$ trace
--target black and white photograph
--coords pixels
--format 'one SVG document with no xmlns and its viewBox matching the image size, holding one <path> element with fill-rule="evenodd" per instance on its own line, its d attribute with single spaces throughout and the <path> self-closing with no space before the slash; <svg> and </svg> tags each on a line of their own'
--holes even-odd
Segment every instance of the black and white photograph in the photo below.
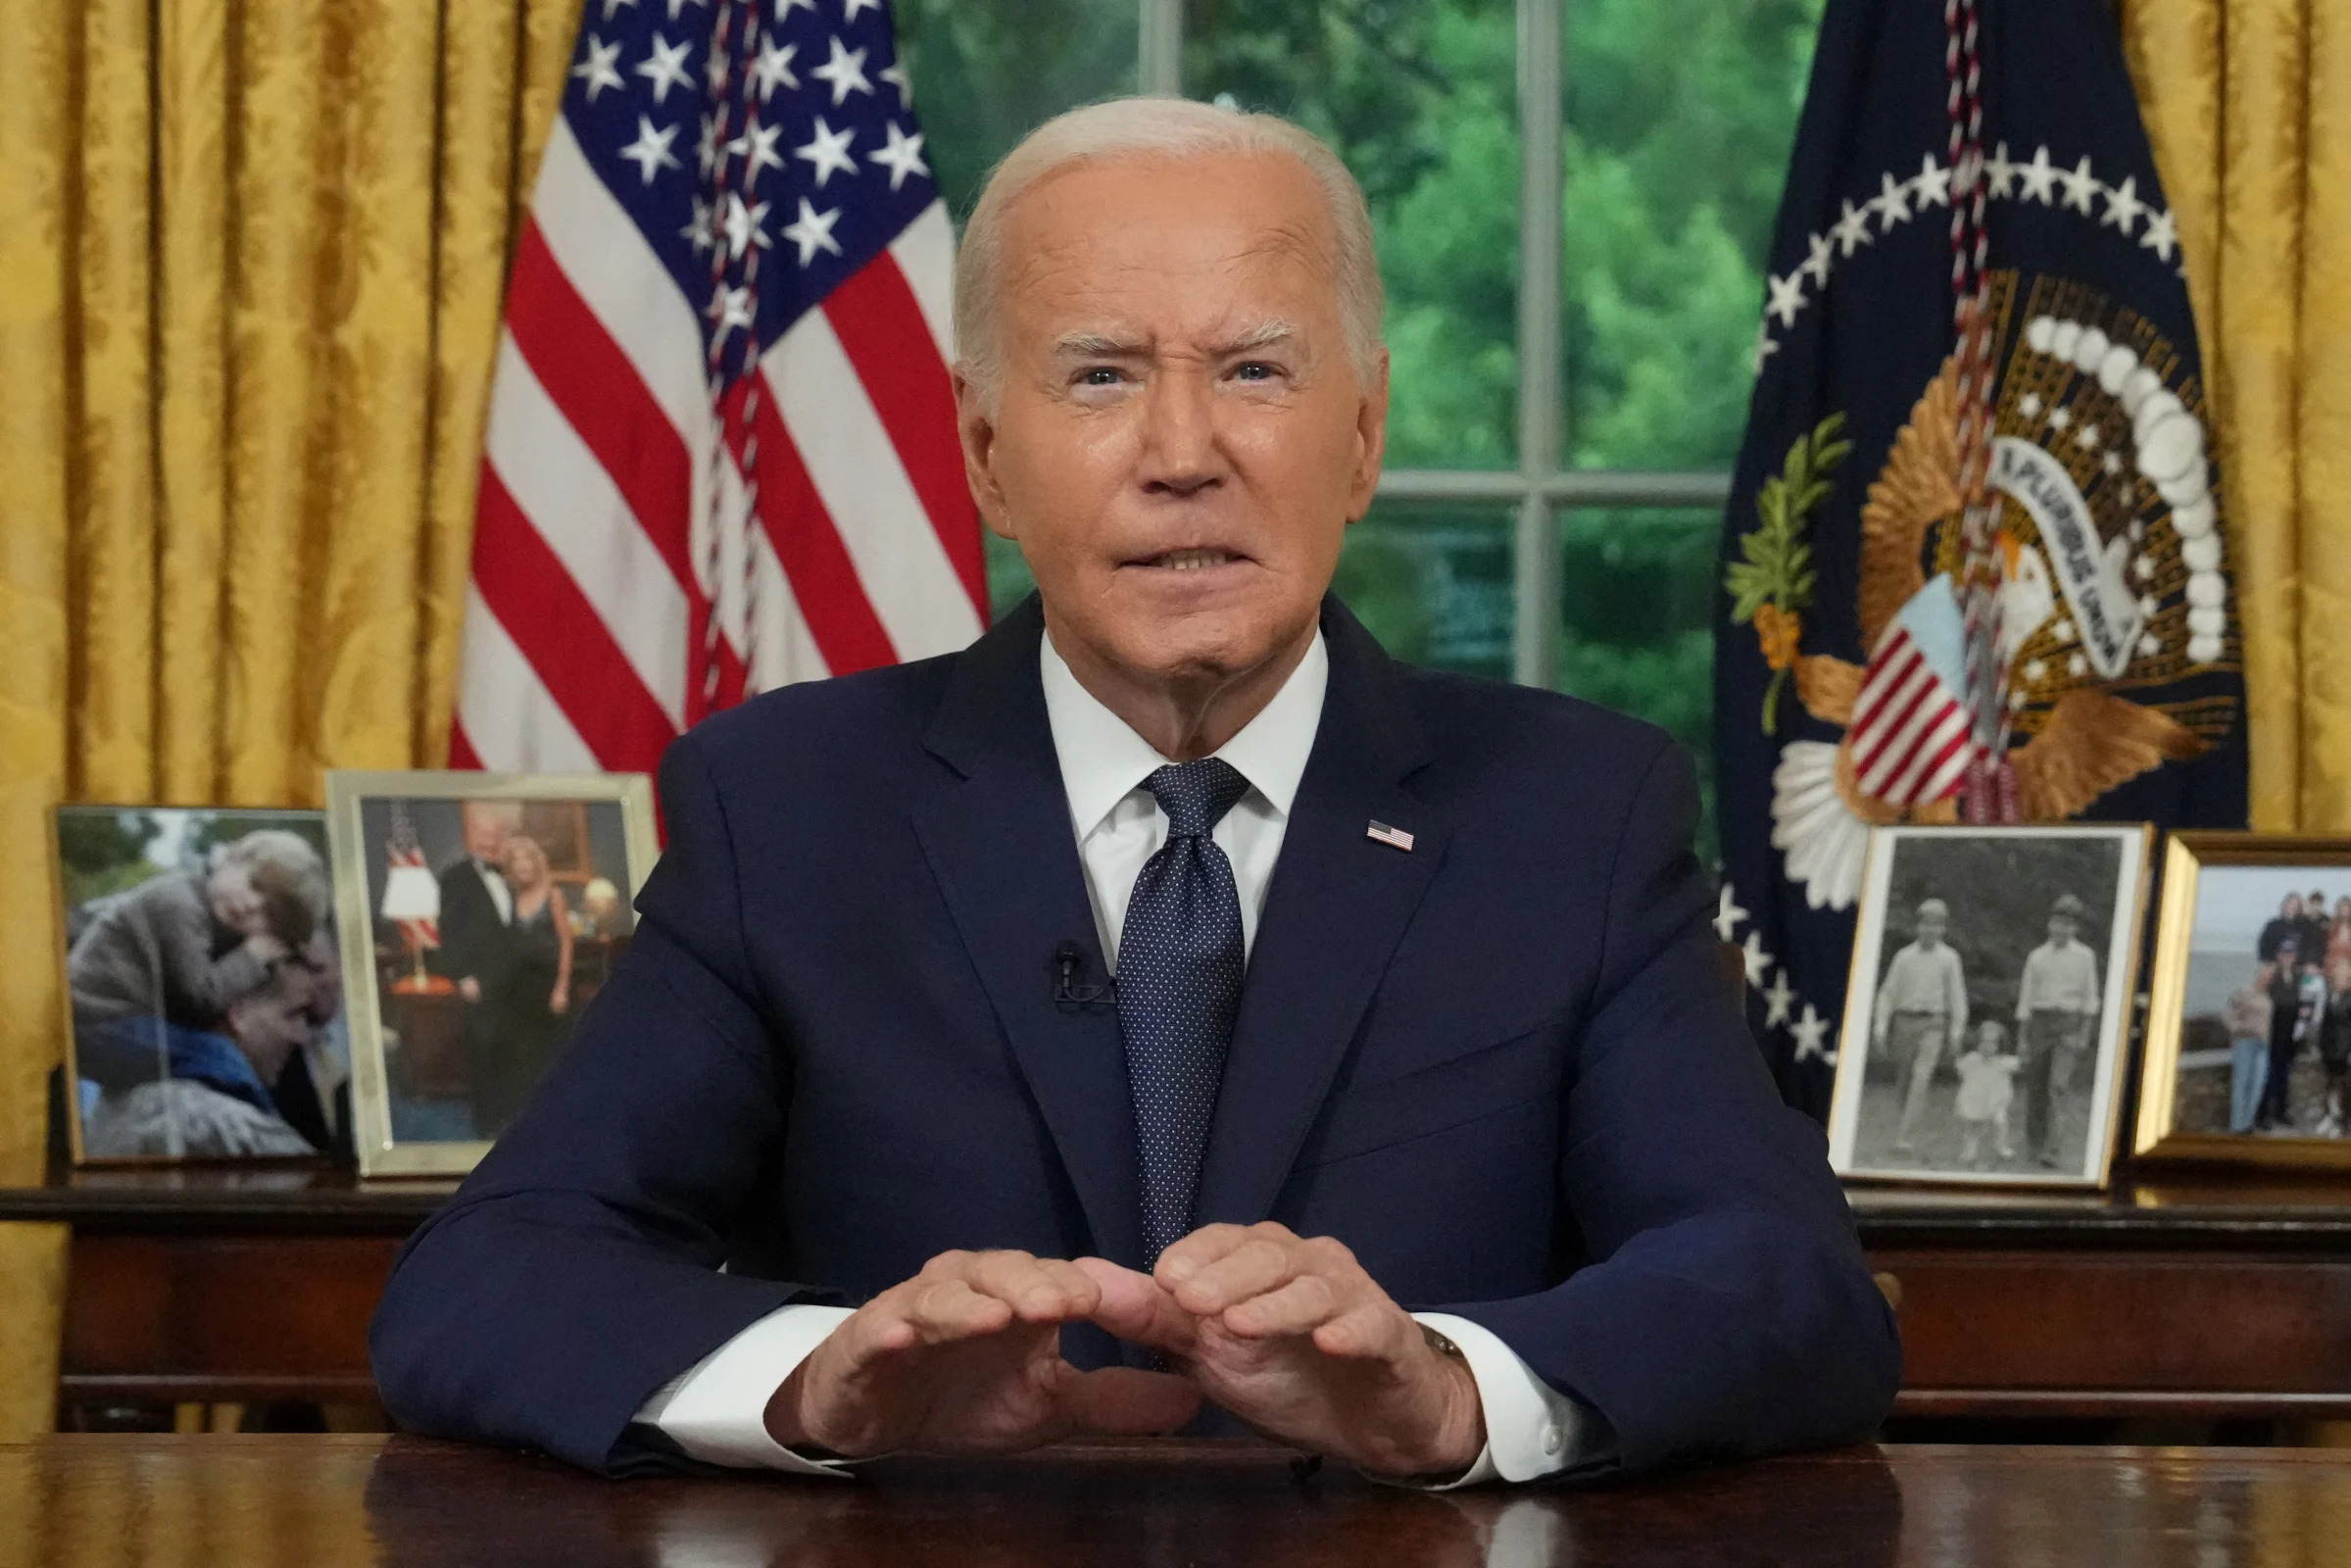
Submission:
<svg viewBox="0 0 2351 1568">
<path fill-rule="evenodd" d="M 53 833 L 62 932 L 71 1140 L 76 1158 L 92 1163 L 317 1156 L 348 1140 L 348 1046 L 322 812 L 65 805 L 56 808 Z"/>
<path fill-rule="evenodd" d="M 2141 1152 L 2324 1165 L 2351 1158 L 2351 845 L 2242 834 L 2178 835 L 2167 855 L 2164 907 L 2159 928 L 2138 1141 Z"/>
<path fill-rule="evenodd" d="M 2102 1186 L 2110 1162 L 2147 861 L 2149 829 L 2127 826 L 1883 828 L 1873 835 L 1861 898 L 1854 960 L 1830 1124 L 1831 1162 L 1841 1175 L 1939 1182 Z"/>
<path fill-rule="evenodd" d="M 346 961 L 353 993 L 358 1153 L 369 1174 L 435 1173 L 466 1169 L 519 1112 L 633 938 L 633 897 L 655 856 L 649 784 L 642 775 L 531 778 L 461 773 L 329 774 L 329 806 L 339 898 L 349 929 L 370 933 Z"/>
</svg>

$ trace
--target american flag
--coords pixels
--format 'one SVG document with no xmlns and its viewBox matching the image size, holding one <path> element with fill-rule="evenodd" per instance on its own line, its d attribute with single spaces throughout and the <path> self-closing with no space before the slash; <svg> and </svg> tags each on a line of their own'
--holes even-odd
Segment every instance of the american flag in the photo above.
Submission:
<svg viewBox="0 0 2351 1568">
<path fill-rule="evenodd" d="M 484 456 L 452 763 L 504 770 L 649 769 L 680 729 L 759 689 L 959 649 L 985 625 L 986 597 L 977 515 L 963 481 L 950 389 L 952 227 L 931 172 L 884 0 L 588 0 L 565 97 L 548 145 L 511 278 Z"/>
<path fill-rule="evenodd" d="M 1968 633 L 1950 578 L 1942 575 L 1920 591 L 1886 626 L 1866 666 L 1850 737 L 1856 783 L 1863 795 L 1906 807 L 1944 798 L 1959 789 L 1971 760 L 1972 708 L 1968 700 L 1967 660 Z"/>
<path fill-rule="evenodd" d="M 428 868 L 412 815 L 406 803 L 396 799 L 391 804 L 389 832 L 386 845 L 387 866 L 393 868 L 409 867 Z M 415 950 L 439 946 L 437 919 L 420 918 L 395 922 L 405 938 Z"/>
</svg>

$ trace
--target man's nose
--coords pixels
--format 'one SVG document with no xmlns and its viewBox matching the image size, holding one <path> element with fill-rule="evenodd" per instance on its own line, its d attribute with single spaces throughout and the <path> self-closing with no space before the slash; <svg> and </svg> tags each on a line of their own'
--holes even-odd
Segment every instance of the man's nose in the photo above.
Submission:
<svg viewBox="0 0 2351 1568">
<path fill-rule="evenodd" d="M 1213 389 L 1205 372 L 1181 368 L 1154 376 L 1146 397 L 1146 437 L 1140 476 L 1146 492 L 1185 498 L 1218 485 L 1227 468 L 1217 442 Z"/>
</svg>

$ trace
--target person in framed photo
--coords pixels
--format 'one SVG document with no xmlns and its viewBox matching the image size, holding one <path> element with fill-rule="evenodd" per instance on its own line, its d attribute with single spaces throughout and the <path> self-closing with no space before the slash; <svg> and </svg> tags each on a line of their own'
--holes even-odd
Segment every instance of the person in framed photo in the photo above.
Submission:
<svg viewBox="0 0 2351 1568">
<path fill-rule="evenodd" d="M 2079 896 L 2065 892 L 2053 902 L 2047 923 L 2047 940 L 2028 955 L 2021 977 L 2016 1012 L 2023 1049 L 2020 1054 L 2028 1151 L 2043 1167 L 2056 1168 L 2061 1158 L 2056 1140 L 2056 1100 L 2071 1080 L 2073 1062 L 2093 1037 L 2102 1003 L 2095 954 L 2077 938 L 2084 908 Z"/>
<path fill-rule="evenodd" d="M 2287 893 L 2280 902 L 2279 912 L 2265 923 L 2259 936 L 2256 950 L 2258 957 L 2265 963 L 2278 962 L 2282 948 L 2289 944 L 2299 948 L 2303 940 L 2304 926 L 2304 904 L 2300 893 Z"/>
<path fill-rule="evenodd" d="M 2338 964 L 2351 963 L 2351 896 L 2336 899 L 2327 927 L 2327 935 L 2323 956 L 2326 969 L 2331 973 Z"/>
<path fill-rule="evenodd" d="M 512 956 L 511 929 L 515 899 L 506 874 L 506 843 L 520 814 L 515 802 L 466 801 L 460 808 L 465 852 L 438 871 L 440 893 L 439 943 L 427 956 L 428 969 L 454 982 L 467 1003 L 483 1004 L 501 992 Z"/>
<path fill-rule="evenodd" d="M 1977 1036 L 1955 1063 L 1961 1081 L 1955 1110 L 1962 1130 L 1962 1163 L 1972 1167 L 1984 1161 L 1986 1142 L 2001 1161 L 2013 1158 L 2010 1113 L 2014 1097 L 2014 1081 L 2021 1062 L 2007 1048 L 2007 1033 L 1996 1019 L 1984 1019 L 1979 1026 Z"/>
<path fill-rule="evenodd" d="M 1896 953 L 1878 991 L 1874 1050 L 1902 1065 L 1904 1091 L 1894 1149 L 1898 1152 L 1912 1152 L 1919 1122 L 1947 1041 L 1964 1037 L 1970 1014 L 1963 961 L 1946 941 L 1949 907 L 1940 898 L 1928 898 L 1917 906 L 1913 940 Z"/>
<path fill-rule="evenodd" d="M 2229 1132 L 2240 1135 L 2253 1132 L 2262 1107 L 2268 1078 L 2272 1024 L 2275 1008 L 2270 992 L 2278 968 L 2275 962 L 2264 962 L 2247 983 L 2229 997 L 2224 1020 L 2230 1038 Z"/>
<path fill-rule="evenodd" d="M 2301 932 L 2302 940 L 2301 949 L 2304 964 L 2321 968 L 2323 973 L 2329 927 L 2327 903 L 2323 889 L 2313 888 L 2305 902 Z"/>
<path fill-rule="evenodd" d="M 2323 977 L 2327 996 L 2321 1007 L 2317 1031 L 2318 1052 L 2325 1075 L 2324 1110 L 2317 1132 L 2320 1137 L 2340 1138 L 2346 1127 L 2346 1081 L 2351 1078 L 2351 958 L 2327 964 Z"/>
<path fill-rule="evenodd" d="M 475 1061 L 473 1102 L 478 1122 L 485 1128 L 504 1128 L 519 1112 L 530 1092 L 563 1045 L 568 1032 L 574 941 L 565 892 L 555 882 L 546 852 L 535 838 L 515 831 L 503 838 L 499 870 L 511 894 L 512 920 L 505 928 L 505 953 L 495 988 L 485 993 L 479 1012 L 495 1049 L 480 1053 Z"/>
</svg>

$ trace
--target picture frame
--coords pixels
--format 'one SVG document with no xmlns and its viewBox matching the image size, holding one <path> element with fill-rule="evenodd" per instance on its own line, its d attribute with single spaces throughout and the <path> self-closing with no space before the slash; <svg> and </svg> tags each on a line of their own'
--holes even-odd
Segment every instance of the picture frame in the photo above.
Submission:
<svg viewBox="0 0 2351 1568">
<path fill-rule="evenodd" d="M 2141 1159 L 2337 1170 L 2351 1167 L 2351 1108 L 2342 1104 L 2351 1073 L 2351 838 L 2200 831 L 2173 834 L 2166 850 L 2133 1149 Z M 2336 890 L 2321 919 L 2287 909 L 2329 884 Z M 2296 974 L 2285 980 L 2278 966 L 2291 953 Z M 2305 947 L 2316 949 L 2314 964 L 2301 960 Z M 2287 1070 L 2281 1085 L 2276 1072 L 2281 1058 Z"/>
<path fill-rule="evenodd" d="M 327 822 L 339 927 L 348 933 L 343 958 L 350 1026 L 354 1147 L 362 1176 L 444 1176 L 468 1172 L 518 1111 L 633 934 L 633 902 L 659 854 L 651 779 L 642 774 L 523 775 L 438 771 L 333 771 L 326 774 Z"/>
<path fill-rule="evenodd" d="M 1865 865 L 1829 1127 L 1831 1166 L 1847 1179 L 2001 1187 L 2103 1188 L 2112 1172 L 2131 1034 L 2154 830 L 2146 824 L 2067 824 L 2048 826 L 1891 826 L 1873 829 Z"/>
<path fill-rule="evenodd" d="M 291 808 L 66 804 L 50 808 L 49 837 L 65 1074 L 65 1122 L 71 1157 L 77 1166 L 317 1158 L 334 1153 L 348 1139 L 349 1050 L 323 811 Z"/>
</svg>

